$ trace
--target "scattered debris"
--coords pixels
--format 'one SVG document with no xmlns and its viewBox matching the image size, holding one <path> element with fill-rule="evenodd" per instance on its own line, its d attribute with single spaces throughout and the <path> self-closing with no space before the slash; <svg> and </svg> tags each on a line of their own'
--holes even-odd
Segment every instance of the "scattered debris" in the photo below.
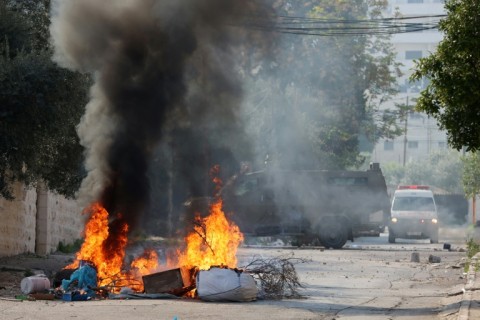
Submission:
<svg viewBox="0 0 480 320">
<path fill-rule="evenodd" d="M 268 258 L 254 257 L 252 261 L 243 269 L 252 275 L 258 281 L 261 288 L 260 291 L 260 297 L 267 299 L 280 299 L 284 297 L 291 298 L 301 297 L 297 289 L 303 287 L 299 280 L 295 267 L 295 263 L 303 263 L 308 262 L 308 260 L 299 258 L 279 256 L 281 257 Z"/>
<path fill-rule="evenodd" d="M 420 256 L 418 252 L 413 252 L 411 255 L 411 262 L 420 262 Z"/>
<path fill-rule="evenodd" d="M 458 287 L 454 288 L 447 293 L 447 296 L 455 296 L 460 295 L 464 293 L 465 293 L 465 289 L 462 285 L 462 287 Z"/>
<path fill-rule="evenodd" d="M 62 299 L 65 301 L 83 301 L 93 299 L 96 295 L 96 290 L 94 290 L 97 285 L 97 271 L 94 266 L 88 263 L 85 263 L 71 274 L 70 278 L 62 280 L 61 287 L 58 289 L 62 295 Z"/>
<path fill-rule="evenodd" d="M 110 293 L 108 297 L 110 299 L 117 299 L 121 300 L 126 299 L 179 299 L 179 297 L 178 296 L 166 293 L 120 293 L 118 294 Z"/>
<path fill-rule="evenodd" d="M 55 295 L 56 294 L 48 292 L 50 293 L 35 293 L 29 294 L 29 297 L 35 300 L 53 300 L 55 299 Z"/>
<path fill-rule="evenodd" d="M 194 281 L 192 280 L 195 270 L 189 270 L 182 267 L 161 272 L 155 273 L 148 275 L 142 277 L 144 285 L 144 289 L 145 293 L 168 293 L 181 296 L 190 291 L 194 288 Z"/>
<path fill-rule="evenodd" d="M 428 260 L 430 264 L 431 263 L 439 263 L 441 262 L 441 258 L 437 256 L 431 255 L 430 255 Z"/>
<path fill-rule="evenodd" d="M 202 270 L 198 272 L 196 279 L 197 293 L 199 298 L 206 301 L 223 301 L 244 302 L 256 300 L 259 291 L 253 276 L 239 269 L 221 268 L 214 267 L 207 270 Z"/>
<path fill-rule="evenodd" d="M 41 292 L 49 289 L 50 287 L 50 281 L 47 277 L 46 275 L 42 274 L 41 275 L 37 275 L 28 277 L 26 277 L 22 279 L 20 284 L 21 290 L 24 294 L 28 294 Z"/>
<path fill-rule="evenodd" d="M 15 298 L 10 298 L 0 297 L 0 300 L 5 301 L 21 302 L 22 302 L 22 300 Z"/>
<path fill-rule="evenodd" d="M 451 248 L 451 244 L 447 243 L 444 243 L 443 248 L 445 250 L 449 250 L 450 252 Z"/>
</svg>

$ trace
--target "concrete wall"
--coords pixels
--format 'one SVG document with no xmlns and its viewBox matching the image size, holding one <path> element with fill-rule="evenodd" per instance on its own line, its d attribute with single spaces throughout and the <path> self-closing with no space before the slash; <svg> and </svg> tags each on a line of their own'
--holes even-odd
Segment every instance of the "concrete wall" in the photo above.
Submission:
<svg viewBox="0 0 480 320">
<path fill-rule="evenodd" d="M 56 250 L 60 241 L 66 244 L 72 243 L 77 239 L 81 238 L 81 233 L 83 229 L 85 218 L 77 204 L 74 200 L 70 200 L 39 187 L 38 189 L 27 188 L 22 184 L 18 183 L 13 186 L 15 200 L 9 201 L 0 197 L 0 256 L 9 256 L 24 253 L 35 253 L 41 255 L 50 254 Z"/>
<path fill-rule="evenodd" d="M 36 228 L 36 216 L 37 210 L 36 206 L 37 194 L 35 189 L 27 188 L 22 184 L 18 183 L 13 186 L 13 192 L 16 200 L 10 201 L 6 200 L 0 197 L 0 256 L 13 255 L 26 252 L 35 252 Z"/>
<path fill-rule="evenodd" d="M 37 189 L 38 194 L 37 207 L 36 234 L 36 243 L 35 252 L 42 255 L 51 253 L 57 249 L 59 242 L 66 244 L 72 243 L 77 239 L 81 238 L 84 225 L 84 220 L 85 216 L 81 214 L 81 210 L 74 200 L 65 199 L 64 197 L 51 192 L 42 187 Z"/>
</svg>

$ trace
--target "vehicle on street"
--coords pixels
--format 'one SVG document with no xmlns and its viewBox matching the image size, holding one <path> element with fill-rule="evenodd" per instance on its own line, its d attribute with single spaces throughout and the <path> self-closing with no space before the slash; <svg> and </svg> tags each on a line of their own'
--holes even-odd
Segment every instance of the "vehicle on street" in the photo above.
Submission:
<svg viewBox="0 0 480 320">
<path fill-rule="evenodd" d="M 428 186 L 420 185 L 408 185 L 404 186 L 399 186 L 395 192 L 392 201 L 390 222 L 388 227 L 389 231 L 388 241 L 394 244 L 397 238 L 412 239 L 430 239 L 430 243 L 438 243 L 438 215 L 433 193 Z"/>
<path fill-rule="evenodd" d="M 384 177 L 378 163 L 372 163 L 366 171 L 330 170 L 279 170 L 271 168 L 241 175 L 221 190 L 225 211 L 231 214 L 231 218 L 240 228 L 243 233 L 255 236 L 290 236 L 296 239 L 298 245 L 316 242 L 328 248 L 341 249 L 349 239 L 353 241 L 354 236 L 367 234 L 377 236 L 385 230 L 390 216 L 390 199 L 388 195 Z M 190 202 L 190 214 L 200 211 L 198 203 Z"/>
</svg>

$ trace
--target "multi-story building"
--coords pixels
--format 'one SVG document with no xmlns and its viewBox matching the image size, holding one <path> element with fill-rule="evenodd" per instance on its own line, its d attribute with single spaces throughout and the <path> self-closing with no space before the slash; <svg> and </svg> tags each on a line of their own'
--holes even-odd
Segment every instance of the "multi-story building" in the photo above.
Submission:
<svg viewBox="0 0 480 320">
<path fill-rule="evenodd" d="M 447 148 L 446 132 L 439 130 L 436 120 L 422 113 L 410 112 L 407 117 L 399 115 L 398 124 L 405 130 L 404 134 L 392 140 L 383 139 L 378 142 L 373 150 L 372 161 L 379 162 L 396 162 L 401 164 L 427 156 L 432 152 Z M 408 80 L 414 66 L 414 60 L 425 57 L 434 52 L 443 35 L 436 28 L 396 34 L 392 36 L 392 42 L 397 53 L 397 60 L 402 63 L 403 76 L 398 81 L 400 93 L 382 107 L 385 108 L 394 109 L 396 104 L 401 104 L 413 107 L 421 89 L 426 88 L 427 82 L 423 80 L 413 84 Z M 388 14 L 393 17 L 397 11 L 403 17 L 413 18 L 403 21 L 410 23 L 419 23 L 419 25 L 413 25 L 411 30 L 415 30 L 423 25 L 427 27 L 437 22 L 441 18 L 433 16 L 445 14 L 444 0 L 390 0 Z"/>
</svg>

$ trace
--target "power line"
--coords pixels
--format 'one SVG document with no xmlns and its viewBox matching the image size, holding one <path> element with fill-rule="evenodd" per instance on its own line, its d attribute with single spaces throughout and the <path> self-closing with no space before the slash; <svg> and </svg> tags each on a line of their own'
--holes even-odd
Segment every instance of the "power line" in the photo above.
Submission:
<svg viewBox="0 0 480 320">
<path fill-rule="evenodd" d="M 369 35 L 392 34 L 419 32 L 426 30 L 437 29 L 440 19 L 446 17 L 446 15 L 425 15 L 423 16 L 373 19 L 364 20 L 346 19 L 331 19 L 300 17 L 278 16 L 272 17 L 272 20 L 267 20 L 260 18 L 250 18 L 244 21 L 244 26 L 261 31 L 274 32 L 286 34 L 321 36 L 356 35 Z M 417 21 L 420 19 L 430 20 L 428 21 Z"/>
</svg>

